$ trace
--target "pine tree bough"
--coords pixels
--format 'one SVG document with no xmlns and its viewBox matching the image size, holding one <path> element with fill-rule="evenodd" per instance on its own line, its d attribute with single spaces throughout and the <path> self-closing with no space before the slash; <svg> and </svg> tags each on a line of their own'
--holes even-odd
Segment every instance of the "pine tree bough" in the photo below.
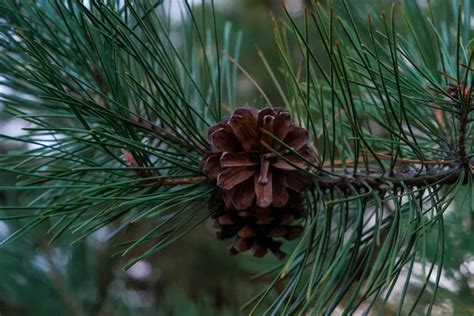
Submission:
<svg viewBox="0 0 474 316">
<path fill-rule="evenodd" d="M 0 237 L 0 245 L 16 251 L 14 242 L 41 225 L 51 234 L 49 243 L 66 234 L 81 242 L 99 230 L 112 232 L 106 237 L 124 234 L 116 248 L 129 267 L 163 249 L 211 218 L 218 239 L 235 238 L 229 250 L 232 255 L 248 251 L 259 258 L 271 252 L 279 259 L 292 251 L 285 263 L 257 274 L 274 280 L 277 296 L 268 289 L 248 302 L 254 306 L 250 314 L 356 314 L 385 313 L 397 300 L 397 314 L 433 314 L 444 304 L 453 307 L 453 314 L 464 314 L 457 301 L 467 289 L 459 278 L 455 305 L 450 288 L 438 295 L 445 271 L 454 273 L 465 264 L 472 227 L 465 223 L 472 215 L 474 156 L 473 104 L 471 100 L 474 56 L 473 6 L 466 1 L 311 1 L 300 13 L 283 7 L 273 18 L 274 49 L 269 55 L 258 50 L 260 68 L 254 68 L 253 50 L 243 51 L 241 32 L 230 23 L 220 24 L 227 15 L 215 9 L 213 1 L 204 1 L 194 7 L 190 1 L 182 1 L 184 11 L 178 24 L 162 1 L 42 1 L 3 0 L 0 6 L 0 112 L 24 121 L 25 133 L 0 136 L 8 148 L 1 153 L 0 168 L 8 177 L 0 186 L 0 218 L 7 226 L 8 235 Z M 37 254 L 34 243 L 19 251 L 19 259 L 34 265 Z M 259 110 L 237 105 L 255 98 L 270 108 Z M 244 77 L 257 88 L 257 96 L 241 84 Z M 281 102 L 285 110 L 273 108 L 273 102 Z M 3 190 L 18 192 L 13 198 Z M 293 245 L 283 242 L 299 238 Z M 74 258 L 84 259 L 82 250 Z"/>
<path fill-rule="evenodd" d="M 470 172 L 472 166 L 465 147 L 465 137 L 472 107 L 468 106 L 463 111 L 461 103 L 457 102 L 458 116 L 460 123 L 458 142 L 458 159 L 453 161 L 447 166 L 443 164 L 423 172 L 412 170 L 397 173 L 383 174 L 330 174 L 315 164 L 315 157 L 308 145 L 308 132 L 303 128 L 294 126 L 289 113 L 281 109 L 266 108 L 260 111 L 251 107 L 237 108 L 232 115 L 209 129 L 208 137 L 212 150 L 206 153 L 201 163 L 201 168 L 208 177 L 158 178 L 154 185 L 184 185 L 202 182 L 209 179 L 216 185 L 216 192 L 210 202 L 210 206 L 221 204 L 221 210 L 213 215 L 217 239 L 236 238 L 229 248 L 230 254 L 236 254 L 251 249 L 254 256 L 260 257 L 265 255 L 269 249 L 279 258 L 283 258 L 286 254 L 280 250 L 281 243 L 273 238 L 295 239 L 304 231 L 301 225 L 291 225 L 294 221 L 305 217 L 307 212 L 304 206 L 304 191 L 312 185 L 322 191 L 335 191 L 348 195 L 353 193 L 375 191 L 383 193 L 389 190 L 395 190 L 404 186 L 413 188 L 437 185 L 453 184 L 462 181 L 465 185 L 469 178 L 462 175 L 466 170 Z M 462 93 L 469 97 L 470 87 L 461 92 L 458 87 L 448 86 L 446 91 L 453 98 L 459 101 Z"/>
</svg>

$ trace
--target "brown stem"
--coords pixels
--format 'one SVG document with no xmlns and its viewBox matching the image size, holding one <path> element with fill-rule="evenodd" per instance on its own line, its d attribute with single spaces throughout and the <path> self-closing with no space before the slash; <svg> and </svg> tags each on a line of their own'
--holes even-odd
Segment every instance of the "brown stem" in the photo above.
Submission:
<svg viewBox="0 0 474 316">
<path fill-rule="evenodd" d="M 464 166 L 468 166 L 469 160 L 466 150 L 465 140 L 466 138 L 467 130 L 467 126 L 469 121 L 468 118 L 469 110 L 465 110 L 467 111 L 462 111 L 459 118 L 460 124 L 459 131 L 458 144 L 459 148 L 458 149 L 458 153 L 459 159 Z"/>
<path fill-rule="evenodd" d="M 151 182 L 155 185 L 162 186 L 170 186 L 185 185 L 194 184 L 206 181 L 208 178 L 204 176 L 189 176 L 191 177 L 173 178 L 164 178 L 166 177 L 156 178 L 156 181 Z"/>
<path fill-rule="evenodd" d="M 430 185 L 443 185 L 456 183 L 459 179 L 463 171 L 463 166 L 458 164 L 449 169 L 436 169 L 420 174 L 416 174 L 412 172 L 400 173 L 392 176 L 378 174 L 356 175 L 345 175 L 335 176 L 321 175 L 319 172 L 313 175 L 313 184 L 323 190 L 332 189 L 336 189 L 349 192 L 353 189 L 357 190 L 371 188 L 377 190 L 382 190 L 388 187 L 392 187 L 396 188 L 404 185 L 408 187 L 420 187 Z M 204 176 L 190 176 L 192 177 L 172 178 L 157 178 L 153 181 L 150 181 L 150 184 L 161 186 L 169 186 L 186 185 L 200 183 L 209 179 Z"/>
<path fill-rule="evenodd" d="M 388 176 L 371 174 L 367 175 L 356 175 L 358 176 L 347 175 L 336 177 L 330 177 L 326 176 L 320 177 L 316 177 L 313 182 L 317 186 L 322 190 L 331 189 L 338 189 L 342 191 L 347 191 L 372 188 L 370 189 L 383 190 L 384 188 L 391 187 L 395 188 L 404 186 L 411 187 L 420 187 L 430 185 L 440 185 L 453 184 L 459 181 L 463 168 L 459 165 L 450 169 L 432 170 L 418 175 L 411 172 L 397 174 Z"/>
</svg>

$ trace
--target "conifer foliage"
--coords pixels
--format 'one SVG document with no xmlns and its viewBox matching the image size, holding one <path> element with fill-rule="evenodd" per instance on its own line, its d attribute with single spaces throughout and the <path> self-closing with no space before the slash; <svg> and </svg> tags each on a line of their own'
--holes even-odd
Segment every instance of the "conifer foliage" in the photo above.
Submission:
<svg viewBox="0 0 474 316">
<path fill-rule="evenodd" d="M 182 5 L 187 17 L 179 27 L 172 24 L 160 1 L 27 1 L 5 0 L 0 3 L 0 83 L 11 91 L 0 96 L 5 112 L 28 123 L 24 136 L 1 135 L 1 139 L 25 145 L 23 149 L 0 154 L 0 168 L 18 178 L 16 186 L 0 186 L 0 190 L 23 191 L 21 204 L 1 207 L 2 219 L 20 221 L 21 227 L 0 241 L 3 247 L 41 225 L 47 225 L 51 243 L 60 237 L 79 242 L 104 226 L 113 227 L 112 239 L 132 224 L 147 222 L 156 224 L 143 235 L 119 245 L 120 254 L 134 257 L 125 268 L 170 244 L 212 217 L 218 238 L 236 237 L 229 251 L 234 254 L 250 249 L 259 258 L 269 250 L 282 260 L 259 276 L 270 276 L 275 281 L 246 304 L 250 313 L 303 314 L 326 314 L 342 307 L 346 313 L 375 309 L 381 313 L 398 285 L 398 312 L 414 312 L 430 293 L 421 311 L 430 313 L 436 303 L 444 259 L 446 226 L 443 217 L 460 192 L 472 192 L 473 152 L 472 60 L 474 47 L 470 19 L 474 6 L 468 1 L 382 1 L 384 10 L 372 1 L 312 1 L 301 18 L 295 18 L 282 6 L 287 20 L 274 22 L 273 32 L 281 66 L 272 69 L 263 54 L 259 55 L 282 101 L 280 109 L 264 94 L 249 107 L 237 103 L 236 84 L 238 58 L 240 38 L 228 24 L 224 30 L 218 30 L 212 0 L 199 13 L 185 0 Z M 416 288 L 415 300 L 404 301 L 412 286 L 410 279 L 416 262 L 428 267 L 421 288 Z M 436 250 L 429 260 L 422 248 L 428 237 L 436 240 Z M 276 237 L 296 241 L 283 244 Z M 271 290 L 276 284 L 285 285 L 276 292 Z"/>
</svg>

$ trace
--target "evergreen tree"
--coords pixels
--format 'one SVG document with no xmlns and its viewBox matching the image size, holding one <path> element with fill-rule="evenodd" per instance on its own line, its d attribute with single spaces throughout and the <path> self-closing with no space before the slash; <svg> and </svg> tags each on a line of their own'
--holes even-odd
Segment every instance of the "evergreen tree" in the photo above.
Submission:
<svg viewBox="0 0 474 316">
<path fill-rule="evenodd" d="M 128 261 L 121 267 L 128 269 L 190 235 L 193 230 L 206 225 L 219 239 L 234 238 L 228 250 L 240 263 L 250 259 L 246 251 L 260 258 L 271 252 L 279 259 L 267 259 L 257 276 L 273 280 L 263 289 L 258 286 L 243 311 L 252 314 L 329 314 L 334 312 L 413 313 L 431 314 L 434 308 L 442 309 L 446 300 L 463 301 L 439 286 L 447 263 L 459 267 L 463 261 L 453 238 L 469 243 L 472 211 L 473 134 L 471 126 L 473 106 L 471 100 L 473 44 L 471 26 L 472 2 L 463 1 L 334 1 L 309 3 L 301 17 L 295 17 L 282 5 L 283 19 L 273 17 L 275 45 L 280 65 L 271 65 L 263 52 L 258 55 L 274 87 L 263 89 L 238 61 L 247 52 L 241 50 L 242 35 L 229 24 L 220 27 L 213 0 L 197 8 L 183 0 L 183 14 L 188 16 L 176 26 L 162 1 L 27 1 L 5 0 L 0 3 L 0 83 L 10 90 L 0 95 L 6 114 L 28 122 L 25 135 L 0 137 L 21 146 L 0 155 L 0 170 L 15 178 L 15 185 L 3 183 L 0 190 L 18 192 L 20 203 L 4 203 L 0 219 L 12 224 L 0 244 L 11 257 L 0 270 L 8 284 L 0 289 L 8 297 L 47 300 L 48 291 L 61 296 L 64 306 L 56 305 L 56 311 L 68 310 L 77 314 L 126 313 L 106 291 L 94 286 L 99 278 L 114 278 L 98 261 L 113 262 L 119 255 Z M 237 73 L 242 72 L 260 93 L 258 98 L 244 101 L 237 91 Z M 93 249 L 89 238 L 107 227 L 112 249 Z M 472 312 L 472 302 L 448 308 L 452 314 Z M 37 271 L 38 282 L 20 280 L 25 271 Z M 61 265 L 61 251 L 71 251 L 68 264 Z M 70 291 L 67 286 L 88 278 L 89 282 Z M 200 312 L 212 312 L 204 297 Z M 222 259 L 210 256 L 207 263 L 212 266 Z M 174 313 L 191 313 L 193 308 L 180 311 L 176 302 Z M 101 294 L 92 299 L 86 295 L 93 289 Z M 194 251 L 191 247 L 178 249 L 175 253 Z M 472 297 L 468 284 L 460 290 Z M 470 219 L 463 229 L 458 221 Z M 65 286 L 62 274 L 71 278 Z M 105 306 L 98 298 L 108 298 Z"/>
</svg>

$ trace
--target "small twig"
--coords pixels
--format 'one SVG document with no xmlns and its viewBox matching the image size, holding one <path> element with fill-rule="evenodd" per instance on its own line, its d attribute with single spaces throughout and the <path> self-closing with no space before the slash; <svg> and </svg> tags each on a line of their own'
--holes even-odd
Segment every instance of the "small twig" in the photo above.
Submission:
<svg viewBox="0 0 474 316">
<path fill-rule="evenodd" d="M 432 185 L 455 184 L 459 179 L 463 169 L 459 165 L 447 170 L 442 169 L 438 170 L 432 170 L 428 173 L 424 173 L 419 176 L 409 172 L 401 173 L 394 175 L 370 174 L 360 174 L 355 176 L 351 175 L 345 175 L 337 177 L 327 176 L 321 176 L 317 173 L 313 174 L 313 183 L 321 189 L 338 189 L 342 191 L 347 191 L 353 189 L 366 189 L 368 186 L 374 189 L 381 189 L 390 183 L 394 187 L 399 187 L 403 184 L 409 187 L 421 187 L 427 185 Z M 204 176 L 192 176 L 188 177 L 177 177 L 173 178 L 169 177 L 152 178 L 144 179 L 149 185 L 162 186 L 171 186 L 195 184 L 209 180 Z"/>
<path fill-rule="evenodd" d="M 153 180 L 149 183 L 151 184 L 161 186 L 169 186 L 186 185 L 199 183 L 208 180 L 208 178 L 204 176 L 191 176 L 187 177 L 174 177 L 176 178 L 170 177 L 164 177 L 149 179 L 147 180 Z"/>
<path fill-rule="evenodd" d="M 313 181 L 315 185 L 324 190 L 327 189 L 340 189 L 338 190 L 349 192 L 353 189 L 357 190 L 371 188 L 377 190 L 381 190 L 389 186 L 393 188 L 401 187 L 403 185 L 410 187 L 421 187 L 429 185 L 440 185 L 453 184 L 458 182 L 463 171 L 462 167 L 459 165 L 448 170 L 433 170 L 428 173 L 424 173 L 420 175 L 414 175 L 413 173 L 407 172 L 394 175 L 377 175 L 373 174 L 350 176 L 341 176 L 337 178 L 325 176 L 323 177 L 316 177 Z"/>
<path fill-rule="evenodd" d="M 470 112 L 470 109 L 464 110 L 464 111 L 460 109 L 460 115 L 459 119 L 460 123 L 459 129 L 458 146 L 458 153 L 459 159 L 463 164 L 463 165 L 467 167 L 469 163 L 469 158 L 466 151 L 466 147 L 465 143 L 467 131 L 468 123 L 469 123 L 468 116 Z"/>
<path fill-rule="evenodd" d="M 192 184 L 202 182 L 207 180 L 208 178 L 204 176 L 191 176 L 193 177 L 173 178 L 160 178 L 159 181 L 160 185 L 170 186 L 177 185 L 181 185 Z"/>
</svg>

